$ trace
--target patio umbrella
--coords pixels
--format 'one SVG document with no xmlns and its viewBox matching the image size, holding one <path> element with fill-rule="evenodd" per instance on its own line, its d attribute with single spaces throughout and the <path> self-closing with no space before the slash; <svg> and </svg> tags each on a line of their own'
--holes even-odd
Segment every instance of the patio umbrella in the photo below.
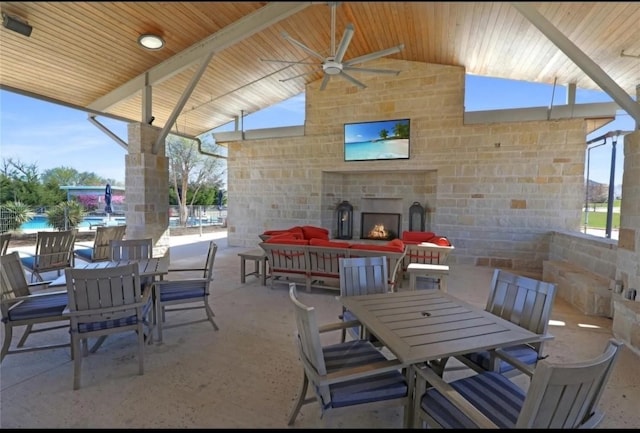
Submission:
<svg viewBox="0 0 640 433">
<path fill-rule="evenodd" d="M 106 184 L 105 193 L 105 213 L 110 214 L 113 212 L 111 205 L 112 197 L 111 187 L 109 183 Z"/>
</svg>

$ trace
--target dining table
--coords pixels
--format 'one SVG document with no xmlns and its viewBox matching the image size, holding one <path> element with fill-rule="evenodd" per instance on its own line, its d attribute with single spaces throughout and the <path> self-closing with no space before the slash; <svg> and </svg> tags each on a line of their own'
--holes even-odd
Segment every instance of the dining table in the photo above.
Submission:
<svg viewBox="0 0 640 433">
<path fill-rule="evenodd" d="M 481 351 L 540 341 L 541 336 L 440 290 L 416 290 L 354 296 L 342 296 L 338 298 L 342 305 L 350 311 L 366 329 L 368 333 L 373 334 L 403 364 L 427 366 L 437 371 L 435 366 L 442 365 L 442 361 L 450 357 Z M 413 402 L 410 402 L 409 416 L 405 417 L 405 427 L 409 427 L 413 419 Z M 410 375 L 411 369 L 407 369 L 407 378 L 412 389 L 413 379 Z M 442 369 L 438 374 L 434 374 L 435 379 L 444 381 Z"/>
</svg>

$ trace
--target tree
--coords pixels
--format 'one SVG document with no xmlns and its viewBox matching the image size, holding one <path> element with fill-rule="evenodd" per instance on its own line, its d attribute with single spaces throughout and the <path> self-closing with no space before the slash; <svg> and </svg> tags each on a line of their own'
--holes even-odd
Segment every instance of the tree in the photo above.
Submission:
<svg viewBox="0 0 640 433">
<path fill-rule="evenodd" d="M 218 189 L 222 184 L 222 178 L 223 166 L 220 159 L 199 152 L 196 143 L 183 137 L 168 135 L 166 152 L 169 159 L 169 176 L 180 212 L 180 225 L 186 226 L 188 215 L 188 206 L 195 204 L 200 191 L 207 187 Z"/>
</svg>

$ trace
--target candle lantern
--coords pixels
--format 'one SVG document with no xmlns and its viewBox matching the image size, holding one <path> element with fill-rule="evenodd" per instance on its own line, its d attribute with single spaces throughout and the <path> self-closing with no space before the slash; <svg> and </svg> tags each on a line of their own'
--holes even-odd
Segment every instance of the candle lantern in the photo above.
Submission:
<svg viewBox="0 0 640 433">
<path fill-rule="evenodd" d="M 410 206 L 409 211 L 409 231 L 425 231 L 425 210 L 421 204 L 416 201 Z"/>
<path fill-rule="evenodd" d="M 353 227 L 353 206 L 347 201 L 342 201 L 338 206 L 336 210 L 337 222 L 337 239 L 352 239 Z"/>
</svg>

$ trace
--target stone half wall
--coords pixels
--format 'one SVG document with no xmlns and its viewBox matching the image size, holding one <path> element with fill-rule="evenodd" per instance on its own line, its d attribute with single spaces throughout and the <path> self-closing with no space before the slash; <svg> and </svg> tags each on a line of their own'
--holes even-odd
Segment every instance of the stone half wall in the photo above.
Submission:
<svg viewBox="0 0 640 433">
<path fill-rule="evenodd" d="M 408 229 L 408 208 L 416 200 L 430 211 L 427 216 L 430 230 L 449 238 L 457 248 L 449 262 L 542 271 L 542 260 L 547 258 L 550 233 L 554 230 L 579 230 L 584 192 L 585 122 L 581 119 L 463 125 L 465 69 L 458 67 L 381 59 L 370 66 L 402 69 L 397 77 L 370 75 L 360 77 L 368 87 L 360 90 L 343 80 L 333 79 L 324 91 L 319 91 L 320 80 L 309 85 L 306 92 L 305 136 L 230 142 L 228 165 L 229 200 L 228 231 L 229 246 L 255 247 L 262 231 L 306 224 L 327 227 L 336 233 L 335 208 L 344 199 L 354 204 L 354 217 L 362 200 L 380 198 L 402 199 L 404 208 L 402 227 Z M 345 162 L 343 152 L 343 123 L 397 119 L 411 119 L 411 158 L 407 160 L 360 162 Z"/>
</svg>

